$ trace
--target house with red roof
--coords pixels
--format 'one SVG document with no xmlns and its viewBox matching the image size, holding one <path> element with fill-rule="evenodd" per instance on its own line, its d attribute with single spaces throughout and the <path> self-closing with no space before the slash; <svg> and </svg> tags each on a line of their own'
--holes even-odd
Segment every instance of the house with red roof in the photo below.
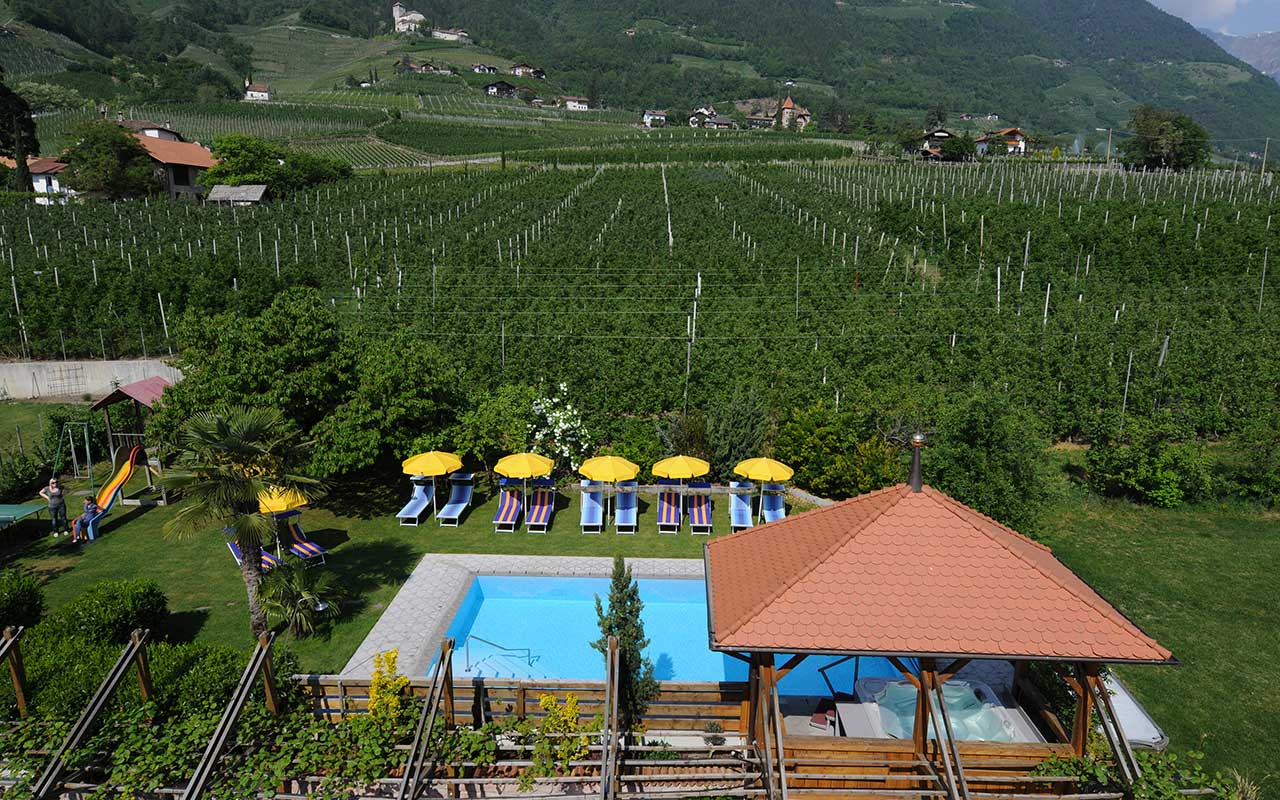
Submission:
<svg viewBox="0 0 1280 800">
<path fill-rule="evenodd" d="M 135 138 L 144 148 L 156 166 L 156 173 L 164 185 L 166 191 L 173 199 L 183 195 L 203 195 L 205 189 L 200 183 L 202 173 L 217 163 L 209 149 L 198 144 L 152 137 L 144 134 L 134 134 Z"/>
<path fill-rule="evenodd" d="M 975 139 L 978 155 L 1025 155 L 1029 150 L 1029 139 L 1026 133 L 1017 127 L 1010 127 L 989 132 Z"/>
<path fill-rule="evenodd" d="M 26 162 L 32 177 L 33 190 L 37 196 L 36 203 L 40 205 L 48 205 L 65 202 L 67 197 L 75 195 L 73 191 L 64 188 L 60 183 L 60 176 L 68 165 L 55 159 L 39 157 L 29 157 Z M 10 169 L 16 169 L 16 160 L 6 157 L 0 157 L 0 163 Z"/>
</svg>

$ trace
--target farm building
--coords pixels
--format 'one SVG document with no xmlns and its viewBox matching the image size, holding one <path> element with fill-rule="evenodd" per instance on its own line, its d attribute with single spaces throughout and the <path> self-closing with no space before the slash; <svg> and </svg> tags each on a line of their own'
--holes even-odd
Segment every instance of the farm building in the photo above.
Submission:
<svg viewBox="0 0 1280 800">
<path fill-rule="evenodd" d="M 184 141 L 182 135 L 172 128 L 170 122 L 160 123 L 144 119 L 125 119 L 122 114 L 117 114 L 117 123 L 134 134 L 163 140 L 180 142 Z"/>
<path fill-rule="evenodd" d="M 153 137 L 142 134 L 135 134 L 135 138 L 139 141 L 157 166 L 156 172 L 162 179 L 167 193 L 174 199 L 182 195 L 203 195 L 204 189 L 199 182 L 202 172 L 216 164 L 209 150 L 198 144 Z"/>
<path fill-rule="evenodd" d="M 449 28 L 444 29 L 432 29 L 431 34 L 432 38 L 439 40 L 470 44 L 472 40 L 467 31 L 461 29 Z"/>
<path fill-rule="evenodd" d="M 645 110 L 642 117 L 642 124 L 646 127 L 650 128 L 665 127 L 667 123 L 667 112 L 664 110 Z"/>
<path fill-rule="evenodd" d="M 567 110 L 574 111 L 584 111 L 589 110 L 590 106 L 588 98 L 573 96 L 565 96 L 560 98 L 560 105 Z"/>
<path fill-rule="evenodd" d="M 76 194 L 60 186 L 59 175 L 67 168 L 67 164 L 50 158 L 35 158 L 29 157 L 26 162 L 32 177 L 33 189 L 38 196 L 35 203 L 42 205 L 65 202 L 66 197 Z M 10 169 L 16 168 L 16 163 L 12 158 L 0 157 L 0 163 Z"/>
<path fill-rule="evenodd" d="M 530 77 L 541 80 L 545 80 L 546 74 L 544 70 L 524 63 L 519 63 L 511 67 L 510 74 L 520 77 Z"/>
<path fill-rule="evenodd" d="M 268 84 L 254 83 L 246 78 L 245 85 L 244 100 L 251 102 L 268 102 L 272 100 L 272 92 Z"/>
<path fill-rule="evenodd" d="M 233 186 L 219 184 L 213 187 L 206 198 L 208 202 L 221 203 L 236 206 L 245 206 L 261 204 L 269 201 L 269 190 L 267 186 L 262 184 Z"/>
<path fill-rule="evenodd" d="M 943 143 L 955 137 L 954 133 L 944 128 L 937 128 L 922 135 L 919 148 L 921 156 L 925 158 L 940 158 Z"/>
<path fill-rule="evenodd" d="M 480 63 L 472 64 L 472 71 L 476 74 L 497 74 L 501 71 L 496 66 Z"/>
<path fill-rule="evenodd" d="M 980 155 L 1025 155 L 1028 151 L 1028 138 L 1025 132 L 1015 126 L 985 133 L 976 139 L 977 150 Z"/>
<path fill-rule="evenodd" d="M 812 115 L 808 109 L 795 103 L 788 95 L 781 103 L 771 98 L 756 98 L 736 102 L 735 107 L 747 116 L 747 127 L 753 129 L 781 128 L 802 131 L 811 123 Z"/>
<path fill-rule="evenodd" d="M 492 97 L 514 98 L 516 95 L 517 87 L 505 81 L 497 81 L 484 86 L 485 95 Z"/>
</svg>

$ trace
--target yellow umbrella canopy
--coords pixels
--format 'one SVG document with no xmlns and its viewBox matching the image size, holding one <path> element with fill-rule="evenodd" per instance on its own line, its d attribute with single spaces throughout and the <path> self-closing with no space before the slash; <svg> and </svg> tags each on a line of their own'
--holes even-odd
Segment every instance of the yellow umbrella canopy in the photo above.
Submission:
<svg viewBox="0 0 1280 800">
<path fill-rule="evenodd" d="M 774 459 L 761 457 L 744 460 L 735 466 L 734 473 L 749 479 L 764 482 L 780 482 L 788 480 L 793 476 L 794 470 L 785 464 Z"/>
<path fill-rule="evenodd" d="M 528 478 L 544 476 L 550 473 L 554 466 L 554 462 L 549 458 L 533 453 L 524 452 L 508 455 L 499 460 L 495 467 L 495 471 L 508 478 Z"/>
<path fill-rule="evenodd" d="M 652 473 L 660 477 L 675 479 L 685 479 L 702 476 L 710 472 L 710 466 L 707 461 L 690 456 L 678 455 L 660 461 L 653 465 Z"/>
<path fill-rule="evenodd" d="M 415 455 L 402 461 L 402 469 L 405 474 L 410 475 L 437 476 L 449 474 L 460 469 L 462 465 L 461 459 L 453 453 L 438 451 L 430 451 Z"/>
<path fill-rule="evenodd" d="M 260 512 L 265 514 L 282 513 L 306 505 L 308 501 L 296 490 L 279 487 L 272 487 L 260 493 L 258 497 Z"/>
<path fill-rule="evenodd" d="M 609 482 L 624 481 L 634 479 L 640 470 L 638 465 L 624 458 L 616 456 L 598 456 L 586 460 L 579 469 L 580 474 L 592 481 Z"/>
</svg>

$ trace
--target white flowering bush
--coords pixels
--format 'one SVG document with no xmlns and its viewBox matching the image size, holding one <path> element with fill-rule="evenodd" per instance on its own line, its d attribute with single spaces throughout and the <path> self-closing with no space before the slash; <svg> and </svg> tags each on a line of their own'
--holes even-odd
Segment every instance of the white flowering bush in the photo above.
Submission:
<svg viewBox="0 0 1280 800">
<path fill-rule="evenodd" d="M 535 398 L 531 407 L 533 419 L 529 427 L 529 438 L 531 449 L 556 460 L 559 465 L 567 464 L 572 471 L 576 471 L 582 462 L 591 453 L 592 444 L 580 413 L 566 398 L 568 386 L 561 382 L 553 395 Z"/>
</svg>

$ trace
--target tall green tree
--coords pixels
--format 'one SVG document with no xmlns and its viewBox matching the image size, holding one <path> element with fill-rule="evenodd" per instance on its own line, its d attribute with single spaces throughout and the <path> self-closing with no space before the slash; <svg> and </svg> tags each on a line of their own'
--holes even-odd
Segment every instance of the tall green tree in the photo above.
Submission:
<svg viewBox="0 0 1280 800">
<path fill-rule="evenodd" d="M 69 165 L 63 174 L 63 182 L 78 192 L 99 194 L 114 199 L 151 194 L 160 190 L 161 186 L 150 157 L 141 144 L 122 127 L 106 120 L 99 120 L 81 127 L 78 132 L 78 142 L 63 153 L 62 159 Z"/>
<path fill-rule="evenodd" d="M 234 541 L 242 552 L 241 575 L 246 588 L 251 630 L 256 637 L 268 629 L 268 620 L 259 590 L 263 545 L 275 536 L 275 519 L 259 510 L 258 497 L 272 486 L 294 491 L 310 501 L 325 495 L 324 485 L 299 471 L 309 458 L 308 447 L 277 410 L 234 406 L 220 412 L 203 412 L 190 418 L 183 429 L 176 471 L 165 480 L 168 488 L 185 493 L 187 501 L 164 527 L 166 534 L 176 537 L 217 534 Z"/>
<path fill-rule="evenodd" d="M 15 116 L 13 120 L 14 140 L 14 189 L 19 192 L 28 193 L 34 192 L 34 185 L 28 162 L 28 154 L 25 140 L 21 133 L 21 122 L 19 117 Z"/>
<path fill-rule="evenodd" d="M 653 664 L 643 653 L 643 649 L 649 644 L 641 617 L 643 606 L 638 585 L 633 579 L 631 570 L 621 556 L 615 556 L 612 571 L 607 612 L 598 595 L 595 599 L 596 610 L 601 637 L 592 643 L 592 647 L 603 654 L 607 654 L 609 637 L 616 637 L 618 644 L 619 664 L 618 687 L 618 707 L 621 726 L 627 730 L 635 729 L 647 710 L 649 703 L 657 697 L 660 689 L 654 674 Z"/>
<path fill-rule="evenodd" d="M 40 149 L 34 122 L 31 116 L 31 108 L 25 99 L 5 84 L 3 68 L 0 68 L 0 155 L 14 158 L 18 145 L 22 146 L 27 154 L 38 154 Z"/>
<path fill-rule="evenodd" d="M 1190 117 L 1177 111 L 1160 109 L 1147 105 L 1142 105 L 1133 110 L 1129 125 L 1133 135 L 1120 143 L 1119 147 L 1125 163 L 1134 168 L 1182 170 L 1202 165 L 1207 162 L 1210 150 L 1208 132 Z"/>
</svg>

